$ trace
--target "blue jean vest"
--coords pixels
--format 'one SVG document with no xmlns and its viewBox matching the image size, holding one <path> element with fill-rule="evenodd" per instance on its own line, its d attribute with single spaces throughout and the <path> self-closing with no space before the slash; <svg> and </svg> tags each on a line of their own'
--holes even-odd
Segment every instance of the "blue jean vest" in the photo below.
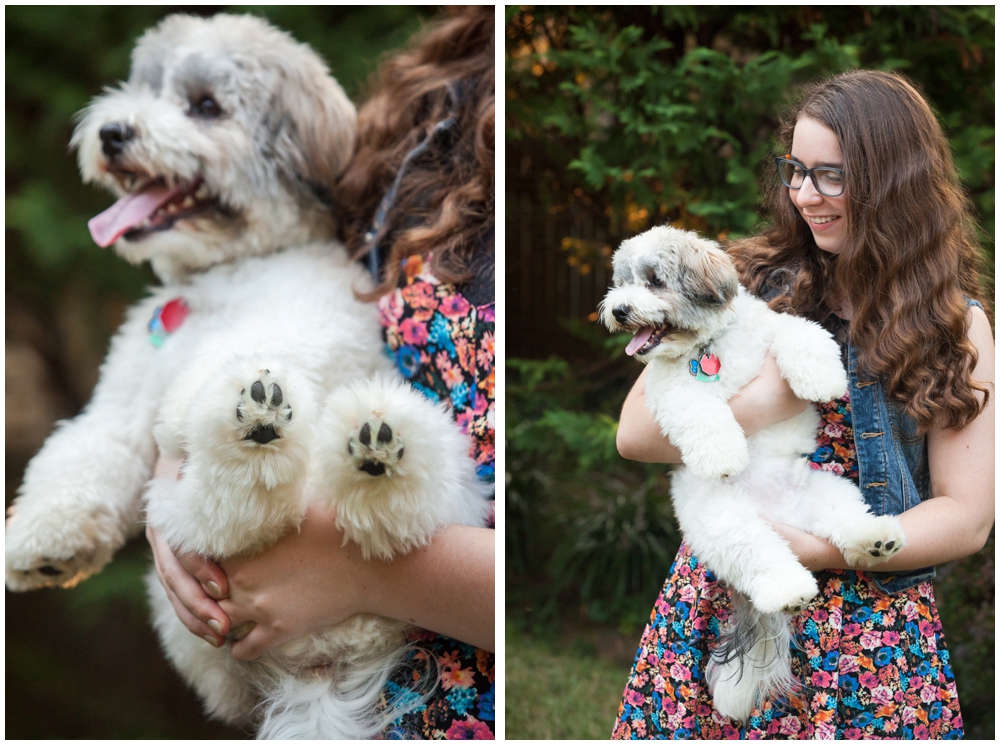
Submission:
<svg viewBox="0 0 1000 745">
<path fill-rule="evenodd" d="M 916 421 L 905 413 L 903 404 L 887 400 L 880 382 L 857 374 L 858 354 L 854 345 L 848 345 L 848 372 L 853 426 L 859 476 L 859 487 L 869 508 L 875 515 L 900 514 L 931 496 L 926 437 L 918 434 Z M 871 572 L 870 576 L 878 587 L 886 593 L 896 593 L 935 577 L 934 567 L 898 572 Z M 969 305 L 983 308 L 978 301 L 968 300 Z"/>
</svg>

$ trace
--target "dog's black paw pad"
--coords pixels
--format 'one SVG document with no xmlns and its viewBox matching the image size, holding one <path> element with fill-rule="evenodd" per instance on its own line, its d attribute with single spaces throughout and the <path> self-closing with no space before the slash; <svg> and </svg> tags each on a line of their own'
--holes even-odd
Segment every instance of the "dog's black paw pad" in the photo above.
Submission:
<svg viewBox="0 0 1000 745">
<path fill-rule="evenodd" d="M 284 402 L 284 395 L 280 385 L 270 374 L 270 370 L 260 370 L 261 378 L 254 381 L 249 388 L 249 396 L 246 388 L 242 388 L 236 408 L 236 420 L 241 426 L 242 438 L 247 441 L 263 445 L 282 439 L 281 428 L 292 420 L 292 407 Z"/>
<path fill-rule="evenodd" d="M 402 458 L 405 450 L 401 437 L 391 426 L 377 415 L 373 415 L 372 419 L 361 425 L 348 441 L 348 451 L 357 469 L 372 476 L 381 476 L 392 472 Z"/>
</svg>

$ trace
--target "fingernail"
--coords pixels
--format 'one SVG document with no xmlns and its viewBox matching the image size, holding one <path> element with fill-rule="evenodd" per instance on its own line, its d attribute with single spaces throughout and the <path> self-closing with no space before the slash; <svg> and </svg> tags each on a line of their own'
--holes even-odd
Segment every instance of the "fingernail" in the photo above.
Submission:
<svg viewBox="0 0 1000 745">
<path fill-rule="evenodd" d="M 208 643 L 215 648 L 219 648 L 219 644 L 214 637 L 207 635 L 201 637 Z"/>
<path fill-rule="evenodd" d="M 206 583 L 206 588 L 209 594 L 216 598 L 221 598 L 222 596 L 221 590 L 219 586 L 214 581 L 210 581 Z"/>
<path fill-rule="evenodd" d="M 213 631 L 222 636 L 222 628 L 221 623 L 214 619 L 209 619 L 207 623 Z"/>
</svg>

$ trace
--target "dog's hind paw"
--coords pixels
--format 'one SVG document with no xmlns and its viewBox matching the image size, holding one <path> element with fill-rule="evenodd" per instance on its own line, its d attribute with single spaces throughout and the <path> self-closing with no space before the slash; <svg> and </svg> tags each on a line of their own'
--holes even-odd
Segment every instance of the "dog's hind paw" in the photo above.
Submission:
<svg viewBox="0 0 1000 745">
<path fill-rule="evenodd" d="M 906 543 L 905 535 L 897 517 L 889 514 L 870 519 L 854 539 L 842 548 L 842 552 L 849 565 L 864 569 L 873 567 L 888 560 L 898 552 Z"/>
<path fill-rule="evenodd" d="M 254 381 L 241 390 L 236 407 L 235 416 L 240 425 L 244 440 L 264 445 L 281 439 L 281 429 L 292 420 L 293 414 L 292 408 L 284 399 L 284 394 L 278 381 L 269 369 L 262 369 Z"/>
<path fill-rule="evenodd" d="M 352 433 L 348 441 L 348 451 L 356 467 L 360 470 L 373 476 L 391 475 L 393 469 L 403 457 L 405 450 L 402 438 L 391 426 L 378 415 L 373 413 L 370 419 Z"/>
</svg>

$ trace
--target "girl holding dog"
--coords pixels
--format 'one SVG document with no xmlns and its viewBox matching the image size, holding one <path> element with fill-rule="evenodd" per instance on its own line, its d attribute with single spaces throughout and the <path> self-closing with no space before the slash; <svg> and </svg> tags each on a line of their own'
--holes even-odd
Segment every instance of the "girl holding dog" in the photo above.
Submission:
<svg viewBox="0 0 1000 745">
<path fill-rule="evenodd" d="M 387 348 L 403 376 L 433 400 L 450 400 L 457 422 L 469 435 L 481 478 L 493 482 L 494 455 L 493 326 L 494 11 L 492 5 L 460 11 L 428 29 L 408 49 L 381 65 L 374 93 L 358 114 L 358 149 L 335 195 L 348 247 L 372 269 L 378 286 L 368 299 L 379 304 Z M 385 737 L 493 739 L 494 708 L 494 530 L 453 525 L 439 532 L 430 546 L 388 562 L 362 560 L 356 545 L 344 543 L 334 512 L 312 508 L 298 533 L 287 536 L 258 556 L 226 560 L 222 568 L 195 555 L 175 556 L 155 532 L 148 532 L 160 577 L 178 614 L 190 631 L 220 647 L 230 629 L 252 620 L 256 624 L 246 637 L 230 646 L 235 658 L 249 661 L 278 645 L 363 612 L 404 620 L 420 628 L 409 636 L 418 646 L 384 689 L 385 702 L 407 697 L 415 678 L 441 674 L 434 694 L 427 704 L 392 724 Z M 160 463 L 159 473 L 178 465 Z"/>
<path fill-rule="evenodd" d="M 978 301 L 977 249 L 970 206 L 960 187 L 946 139 L 926 99 L 902 75 L 855 70 L 814 85 L 792 111 L 780 132 L 784 150 L 765 196 L 774 222 L 763 233 L 729 247 L 744 285 L 776 309 L 820 321 L 840 341 L 851 385 L 843 399 L 820 406 L 823 423 L 811 465 L 854 480 L 875 514 L 899 514 L 908 544 L 876 572 L 855 571 L 831 543 L 786 526 L 774 524 L 805 566 L 816 574 L 821 593 L 793 621 L 801 649 L 793 650 L 793 671 L 803 686 L 780 704 L 765 700 L 745 723 L 728 721 L 713 711 L 703 673 L 720 626 L 729 613 L 728 595 L 683 544 L 643 636 L 614 730 L 614 738 L 886 738 L 901 739 L 960 738 L 963 733 L 960 706 L 931 585 L 935 565 L 967 556 L 983 548 L 994 521 L 994 344 L 989 320 Z M 763 373 L 729 402 L 747 435 L 801 412 L 808 403 L 795 398 L 770 358 Z M 647 462 L 679 463 L 681 455 L 662 435 L 643 402 L 644 372 L 627 398 L 621 417 L 617 446 L 624 457 Z"/>
</svg>

